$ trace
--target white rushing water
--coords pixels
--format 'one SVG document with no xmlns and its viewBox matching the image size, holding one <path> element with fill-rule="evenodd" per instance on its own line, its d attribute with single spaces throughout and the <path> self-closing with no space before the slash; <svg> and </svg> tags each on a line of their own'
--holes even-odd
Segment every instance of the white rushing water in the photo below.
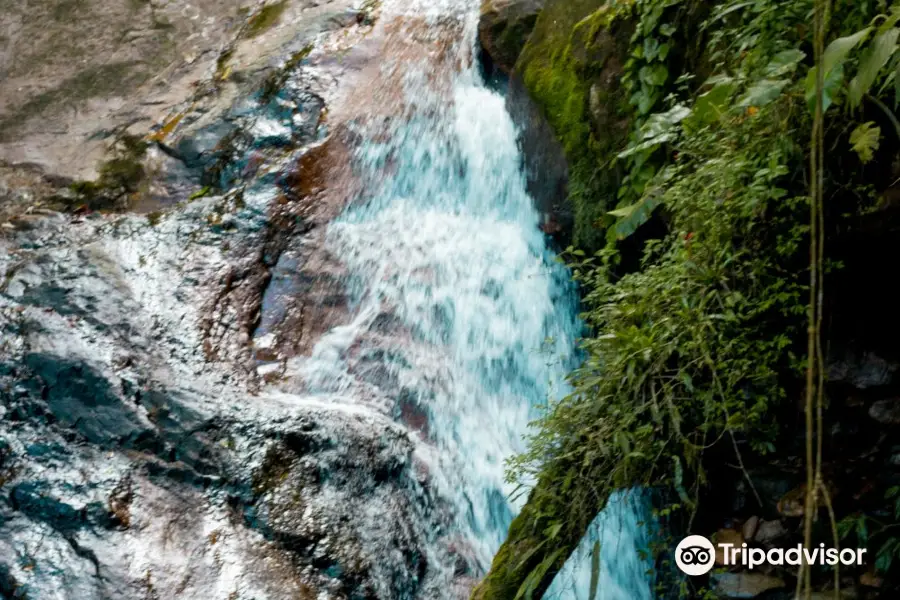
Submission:
<svg viewBox="0 0 900 600">
<path fill-rule="evenodd" d="M 472 60 L 479 3 L 446 1 L 422 3 L 386 2 L 382 17 L 406 51 L 403 62 L 384 61 L 382 85 L 371 91 L 373 105 L 400 87 L 399 105 L 393 115 L 358 127 L 364 141 L 356 152 L 357 168 L 378 183 L 329 227 L 328 248 L 348 266 L 356 320 L 325 337 L 305 367 L 306 379 L 318 393 L 366 394 L 340 358 L 358 341 L 378 330 L 379 317 L 387 314 L 399 319 L 410 336 L 383 359 L 405 395 L 404 401 L 420 407 L 427 417 L 428 440 L 436 450 L 428 455 L 429 471 L 440 496 L 450 501 L 455 513 L 455 529 L 470 548 L 479 570 L 486 571 L 518 507 L 509 500 L 512 487 L 504 481 L 504 460 L 525 448 L 523 438 L 540 405 L 567 392 L 565 376 L 577 360 L 575 343 L 583 328 L 577 317 L 577 298 L 567 270 L 556 262 L 539 227 L 539 215 L 526 189 L 516 130 L 501 95 L 487 88 Z M 639 531 L 644 503 L 617 500 L 592 526 L 592 531 L 546 597 L 587 599 L 590 579 L 590 549 L 598 538 L 603 548 L 599 598 L 637 600 L 650 597 L 645 565 L 638 559 L 636 549 L 645 543 Z"/>
</svg>

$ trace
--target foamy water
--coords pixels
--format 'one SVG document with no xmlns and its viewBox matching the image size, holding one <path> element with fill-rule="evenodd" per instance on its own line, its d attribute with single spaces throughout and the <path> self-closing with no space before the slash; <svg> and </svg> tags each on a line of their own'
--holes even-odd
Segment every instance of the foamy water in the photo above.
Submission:
<svg viewBox="0 0 900 600">
<path fill-rule="evenodd" d="M 356 125 L 364 141 L 355 151 L 356 168 L 377 184 L 328 228 L 327 247 L 347 266 L 355 319 L 324 337 L 303 369 L 311 391 L 362 397 L 387 412 L 398 398 L 360 383 L 344 359 L 360 341 L 375 335 L 384 314 L 399 319 L 410 336 L 380 356 L 404 395 L 403 402 L 420 407 L 427 417 L 427 444 L 433 450 L 422 453 L 437 492 L 453 506 L 453 529 L 470 545 L 479 569 L 485 573 L 519 506 L 509 500 L 512 488 L 504 479 L 504 460 L 524 449 L 523 437 L 542 404 L 568 393 L 565 375 L 577 362 L 576 341 L 583 327 L 577 317 L 577 295 L 566 269 L 556 261 L 538 227 L 539 215 L 527 193 L 515 126 L 500 94 L 487 88 L 472 61 L 478 12 L 477 2 L 386 2 L 381 18 L 406 47 L 404 62 L 385 59 L 380 82 L 372 91 L 373 105 L 389 90 L 402 90 L 396 107 L 378 110 L 395 116 Z M 599 598 L 637 600 L 650 597 L 644 565 L 635 550 L 645 544 L 639 525 L 646 507 L 640 496 L 625 502 L 618 496 L 592 526 L 591 532 L 546 597 L 588 599 L 591 547 L 598 538 L 603 548 Z"/>
</svg>

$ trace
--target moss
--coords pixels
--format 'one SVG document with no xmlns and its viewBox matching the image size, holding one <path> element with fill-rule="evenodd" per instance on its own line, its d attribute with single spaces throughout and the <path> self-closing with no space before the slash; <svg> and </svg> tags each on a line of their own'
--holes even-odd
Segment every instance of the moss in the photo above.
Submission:
<svg viewBox="0 0 900 600">
<path fill-rule="evenodd" d="M 101 164 L 98 170 L 99 176 L 95 181 L 75 181 L 69 187 L 75 198 L 69 203 L 71 208 L 85 206 L 91 210 L 113 210 L 127 208 L 127 199 L 139 190 L 146 177 L 143 161 L 147 150 L 147 143 L 140 137 L 126 134 L 119 137 L 110 150 L 112 156 Z"/>
<path fill-rule="evenodd" d="M 200 189 L 194 192 L 188 197 L 188 201 L 192 201 L 197 199 L 202 198 L 210 194 L 211 190 L 211 186 L 205 186 Z"/>
<path fill-rule="evenodd" d="M 258 36 L 277 24 L 287 6 L 286 0 L 282 0 L 275 3 L 267 4 L 264 6 L 250 18 L 247 24 L 246 37 L 253 38 Z"/>
<path fill-rule="evenodd" d="M 161 220 L 163 213 L 160 211 L 152 211 L 154 212 L 147 213 L 146 217 L 149 225 L 155 227 Z"/>
<path fill-rule="evenodd" d="M 569 164 L 569 201 L 575 216 L 573 244 L 592 251 L 603 245 L 608 220 L 604 215 L 615 203 L 619 177 L 612 160 L 615 150 L 624 145 L 630 127 L 628 117 L 618 109 L 623 100 L 619 82 L 633 27 L 629 21 L 616 18 L 619 14 L 608 7 L 604 0 L 551 0 L 540 15 L 516 65 L 516 69 L 534 100 L 541 108 L 564 148 Z M 590 112 L 590 98 L 592 87 L 603 102 L 605 113 L 599 121 Z"/>
</svg>

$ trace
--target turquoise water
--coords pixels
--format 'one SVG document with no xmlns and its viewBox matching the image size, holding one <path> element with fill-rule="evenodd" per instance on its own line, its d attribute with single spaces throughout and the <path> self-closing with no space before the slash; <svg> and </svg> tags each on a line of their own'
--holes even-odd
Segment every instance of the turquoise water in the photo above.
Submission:
<svg viewBox="0 0 900 600">
<path fill-rule="evenodd" d="M 451 533 L 463 539 L 472 568 L 485 572 L 519 506 L 509 500 L 513 487 L 504 480 L 504 460 L 525 448 L 523 438 L 543 403 L 568 393 L 565 375 L 577 362 L 576 340 L 582 332 L 576 292 L 566 268 L 557 262 L 538 226 L 540 216 L 526 190 L 516 130 L 502 95 L 486 87 L 472 59 L 478 3 L 440 2 L 419 5 L 399 2 L 386 3 L 381 19 L 416 60 L 385 61 L 380 82 L 369 92 L 375 104 L 400 88 L 399 100 L 374 118 L 354 124 L 361 141 L 355 154 L 355 167 L 361 179 L 372 182 L 329 229 L 326 245 L 347 266 L 355 320 L 323 341 L 307 373 L 312 382 L 333 392 L 361 394 L 351 370 L 333 364 L 353 340 L 380 347 L 379 356 L 399 392 L 386 400 L 419 410 L 427 420 L 425 455 L 433 488 L 452 508 Z M 600 598 L 638 600 L 649 597 L 643 566 L 634 549 L 643 544 L 638 525 L 643 505 L 618 501 L 596 521 L 587 548 L 599 536 L 604 551 Z M 580 552 L 576 554 L 552 590 L 553 597 L 585 599 L 591 571 Z M 384 321 L 399 322 L 403 335 L 394 328 L 385 343 Z"/>
</svg>

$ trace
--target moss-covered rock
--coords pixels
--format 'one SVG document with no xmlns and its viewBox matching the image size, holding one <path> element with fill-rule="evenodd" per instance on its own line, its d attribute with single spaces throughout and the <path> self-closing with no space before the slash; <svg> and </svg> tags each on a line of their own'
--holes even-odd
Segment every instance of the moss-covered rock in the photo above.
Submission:
<svg viewBox="0 0 900 600">
<path fill-rule="evenodd" d="M 541 11 L 547 0 L 483 0 L 479 25 L 479 40 L 495 66 L 506 72 L 511 71 L 524 47 Z"/>
<path fill-rule="evenodd" d="M 91 210 L 105 210 L 128 209 L 129 198 L 138 192 L 145 181 L 146 174 L 143 162 L 147 151 L 147 144 L 142 138 L 127 134 L 119 137 L 110 149 L 110 157 L 99 165 L 99 177 L 92 181 L 82 180 L 73 182 L 69 187 L 71 197 L 63 202 L 73 209 L 84 206 Z"/>
<path fill-rule="evenodd" d="M 634 26 L 628 19 L 622 18 L 603 0 L 550 0 L 536 21 L 534 29 L 515 65 L 515 73 L 521 78 L 535 102 L 541 107 L 562 144 L 569 162 L 569 199 L 575 216 L 573 243 L 592 249 L 603 244 L 608 219 L 603 216 L 615 203 L 616 192 L 620 178 L 613 159 L 617 150 L 625 145 L 632 124 L 625 106 L 624 92 L 619 84 L 623 71 Z"/>
</svg>

